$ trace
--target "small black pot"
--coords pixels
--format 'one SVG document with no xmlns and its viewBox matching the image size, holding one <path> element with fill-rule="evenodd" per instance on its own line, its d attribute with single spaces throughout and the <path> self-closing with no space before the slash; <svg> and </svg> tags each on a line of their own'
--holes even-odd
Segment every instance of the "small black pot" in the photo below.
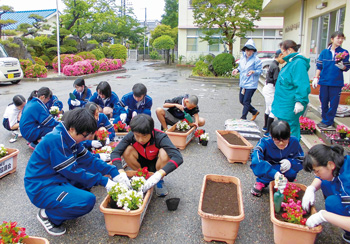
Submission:
<svg viewBox="0 0 350 244">
<path fill-rule="evenodd" d="M 100 142 L 102 145 L 103 148 L 106 144 L 106 140 L 100 140 Z"/>
<path fill-rule="evenodd" d="M 207 146 L 208 142 L 209 141 L 202 140 L 201 144 L 204 146 Z"/>
<path fill-rule="evenodd" d="M 179 204 L 180 200 L 180 198 L 171 198 L 166 200 L 167 207 L 169 211 L 175 211 L 177 208 Z"/>
<path fill-rule="evenodd" d="M 339 133 L 339 135 L 341 139 L 345 139 L 347 134 L 348 133 Z"/>
</svg>

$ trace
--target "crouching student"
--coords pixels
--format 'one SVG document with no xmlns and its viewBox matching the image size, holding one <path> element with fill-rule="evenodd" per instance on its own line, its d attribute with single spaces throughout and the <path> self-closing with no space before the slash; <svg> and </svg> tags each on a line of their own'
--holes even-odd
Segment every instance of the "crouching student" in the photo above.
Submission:
<svg viewBox="0 0 350 244">
<path fill-rule="evenodd" d="M 93 208 L 96 202 L 96 198 L 93 193 L 82 189 L 87 189 L 97 185 L 103 185 L 108 191 L 118 182 L 124 183 L 130 186 L 129 180 L 125 172 L 119 173 L 115 166 L 106 164 L 105 162 L 95 157 L 85 148 L 79 143 L 85 140 L 90 135 L 96 131 L 97 127 L 96 119 L 86 110 L 81 108 L 77 108 L 66 113 L 64 117 L 64 122 L 59 124 L 53 131 L 45 136 L 35 149 L 29 160 L 26 169 L 24 180 L 24 184 L 26 192 L 31 202 L 40 209 L 36 217 L 49 234 L 57 236 L 62 235 L 67 231 L 62 224 L 65 220 L 74 219 L 90 212 Z M 113 181 L 106 177 L 103 175 L 110 175 Z M 80 188 L 76 187 L 76 184 L 80 186 Z"/>
<path fill-rule="evenodd" d="M 8 105 L 5 111 L 3 118 L 3 124 L 4 128 L 8 130 L 13 132 L 15 138 L 11 138 L 9 142 L 12 143 L 16 141 L 18 136 L 22 136 L 21 135 L 19 131 L 19 123 L 22 113 L 22 111 L 26 103 L 26 99 L 21 95 L 15 95 L 12 100 L 13 102 Z"/>
<path fill-rule="evenodd" d="M 304 169 L 308 172 L 313 172 L 316 176 L 310 186 L 308 186 L 302 200 L 302 206 L 305 211 L 309 212 L 310 208 L 315 202 L 315 192 L 320 189 L 321 189 L 325 199 L 325 210 L 322 210 L 310 216 L 305 224 L 310 227 L 314 227 L 324 222 L 328 222 L 345 230 L 345 233 L 342 235 L 343 239 L 346 243 L 350 243 L 350 156 L 344 156 L 344 150 L 342 146 L 338 145 L 331 146 L 319 144 L 312 147 L 306 155 L 303 164 Z"/>
<path fill-rule="evenodd" d="M 152 187 L 155 186 L 157 196 L 165 196 L 169 193 L 164 184 L 163 177 L 179 167 L 184 162 L 180 152 L 172 143 L 169 138 L 164 132 L 154 129 L 154 121 L 149 115 L 143 114 L 139 114 L 131 120 L 130 125 L 131 131 L 124 137 L 111 154 L 111 158 L 114 165 L 116 165 L 119 171 L 123 170 L 121 159 L 122 155 L 128 167 L 134 170 L 138 170 L 139 168 L 148 167 L 149 172 L 155 172 L 146 182 L 143 189 L 143 193 Z"/>
<path fill-rule="evenodd" d="M 297 138 L 291 135 L 290 127 L 287 121 L 277 121 L 272 122 L 270 129 L 270 137 L 262 138 L 256 146 L 252 154 L 252 159 L 251 168 L 255 176 L 257 177 L 256 182 L 251 190 L 251 194 L 255 196 L 260 197 L 264 188 L 268 186 L 270 182 L 277 178 L 282 174 L 292 183 L 295 179 L 297 174 L 303 167 L 302 163 L 304 155 L 304 153 Z"/>
</svg>

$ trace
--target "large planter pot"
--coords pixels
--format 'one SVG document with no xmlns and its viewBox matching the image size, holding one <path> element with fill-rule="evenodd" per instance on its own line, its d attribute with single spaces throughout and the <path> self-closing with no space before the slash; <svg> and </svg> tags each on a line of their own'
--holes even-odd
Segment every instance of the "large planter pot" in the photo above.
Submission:
<svg viewBox="0 0 350 244">
<path fill-rule="evenodd" d="M 153 187 L 146 193 L 142 206 L 138 209 L 127 212 L 123 209 L 114 209 L 107 207 L 110 201 L 110 197 L 108 194 L 102 202 L 100 206 L 100 210 L 104 215 L 106 228 L 109 236 L 120 235 L 124 235 L 130 238 L 136 238 L 139 232 L 140 227 L 150 201 L 153 194 Z M 135 175 L 136 171 L 126 171 L 129 178 Z"/>
<path fill-rule="evenodd" d="M 203 182 L 198 209 L 198 213 L 201 217 L 202 227 L 202 232 L 204 236 L 204 241 L 223 241 L 227 243 L 234 243 L 238 233 L 240 223 L 244 218 L 243 200 L 242 197 L 240 180 L 237 178 L 232 176 L 214 175 L 205 175 Z M 207 181 L 211 181 L 223 183 L 234 183 L 237 187 L 238 214 L 237 216 L 223 215 L 213 214 L 202 211 L 204 203 L 203 201 L 207 186 Z M 222 199 L 219 199 L 229 204 L 230 204 L 229 200 L 226 201 Z M 228 197 L 224 194 L 217 197 Z"/>
<path fill-rule="evenodd" d="M 49 241 L 45 238 L 30 236 L 29 237 L 24 239 L 23 242 L 25 244 L 49 244 Z"/>
<path fill-rule="evenodd" d="M 311 92 L 310 93 L 314 95 L 319 95 L 320 89 L 320 85 L 319 85 L 315 88 L 314 89 L 311 83 L 310 86 Z"/>
<path fill-rule="evenodd" d="M 227 158 L 230 163 L 239 162 L 245 163 L 248 161 L 251 149 L 253 148 L 253 145 L 237 132 L 235 131 L 218 130 L 216 131 L 217 139 L 217 143 L 218 147 Z M 225 134 L 233 134 L 235 135 L 242 140 L 245 145 L 234 145 L 229 143 L 223 136 L 223 135 L 227 135 Z"/>
<path fill-rule="evenodd" d="M 346 105 L 350 105 L 350 92 L 341 92 L 340 97 L 339 104 Z"/>
<path fill-rule="evenodd" d="M 0 159 L 0 178 L 1 178 L 7 175 L 16 171 L 17 163 L 17 156 L 19 152 L 19 150 L 18 149 L 6 148 L 8 152 L 8 154 Z"/>
<path fill-rule="evenodd" d="M 274 228 L 274 242 L 277 244 L 310 244 L 314 243 L 317 235 L 319 233 L 323 230 L 321 225 L 313 228 L 310 228 L 304 225 L 300 225 L 286 222 L 278 220 L 275 216 L 274 203 L 273 199 L 274 195 L 274 180 L 270 184 L 270 212 L 271 220 L 273 224 Z M 305 185 L 294 183 L 295 184 L 304 191 L 305 191 L 307 187 Z M 311 215 L 317 212 L 313 206 L 311 209 Z"/>
<path fill-rule="evenodd" d="M 120 141 L 129 133 L 127 132 L 115 132 L 114 142 L 115 141 Z"/>
<path fill-rule="evenodd" d="M 176 147 L 183 150 L 190 142 L 194 137 L 194 134 L 196 127 L 192 127 L 189 131 L 181 133 L 182 132 L 175 132 L 176 128 L 176 124 L 175 124 L 167 130 L 166 133 L 172 142 L 175 146 Z"/>
</svg>

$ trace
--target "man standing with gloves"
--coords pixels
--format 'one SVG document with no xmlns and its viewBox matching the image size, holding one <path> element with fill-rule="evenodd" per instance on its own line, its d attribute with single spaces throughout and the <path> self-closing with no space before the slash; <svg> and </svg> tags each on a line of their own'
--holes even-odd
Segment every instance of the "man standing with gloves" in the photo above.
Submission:
<svg viewBox="0 0 350 244">
<path fill-rule="evenodd" d="M 94 156 L 84 147 L 79 143 L 85 140 L 97 130 L 97 124 L 95 118 L 86 110 L 81 108 L 77 108 L 66 113 L 63 122 L 56 126 L 54 130 L 45 136 L 35 149 L 28 162 L 24 179 L 25 190 L 30 200 L 36 207 L 40 208 L 37 218 L 49 234 L 57 236 L 62 235 L 67 231 L 62 225 L 65 220 L 77 218 L 90 212 L 93 208 L 97 198 L 90 192 L 85 190 L 97 185 L 102 185 L 109 191 L 117 182 L 130 183 L 125 172 L 119 173 L 115 166 L 109 165 L 100 159 Z M 103 175 L 112 175 L 113 181 L 106 177 Z"/>
</svg>

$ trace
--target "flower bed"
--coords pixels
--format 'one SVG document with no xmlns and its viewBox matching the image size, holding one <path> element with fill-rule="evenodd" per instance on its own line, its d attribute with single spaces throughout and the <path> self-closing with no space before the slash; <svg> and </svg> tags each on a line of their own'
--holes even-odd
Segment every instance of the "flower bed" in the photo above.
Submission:
<svg viewBox="0 0 350 244">
<path fill-rule="evenodd" d="M 316 125 L 314 121 L 306 117 L 301 116 L 299 119 L 300 127 L 300 133 L 303 134 L 312 134 L 314 133 L 316 129 Z"/>
</svg>

